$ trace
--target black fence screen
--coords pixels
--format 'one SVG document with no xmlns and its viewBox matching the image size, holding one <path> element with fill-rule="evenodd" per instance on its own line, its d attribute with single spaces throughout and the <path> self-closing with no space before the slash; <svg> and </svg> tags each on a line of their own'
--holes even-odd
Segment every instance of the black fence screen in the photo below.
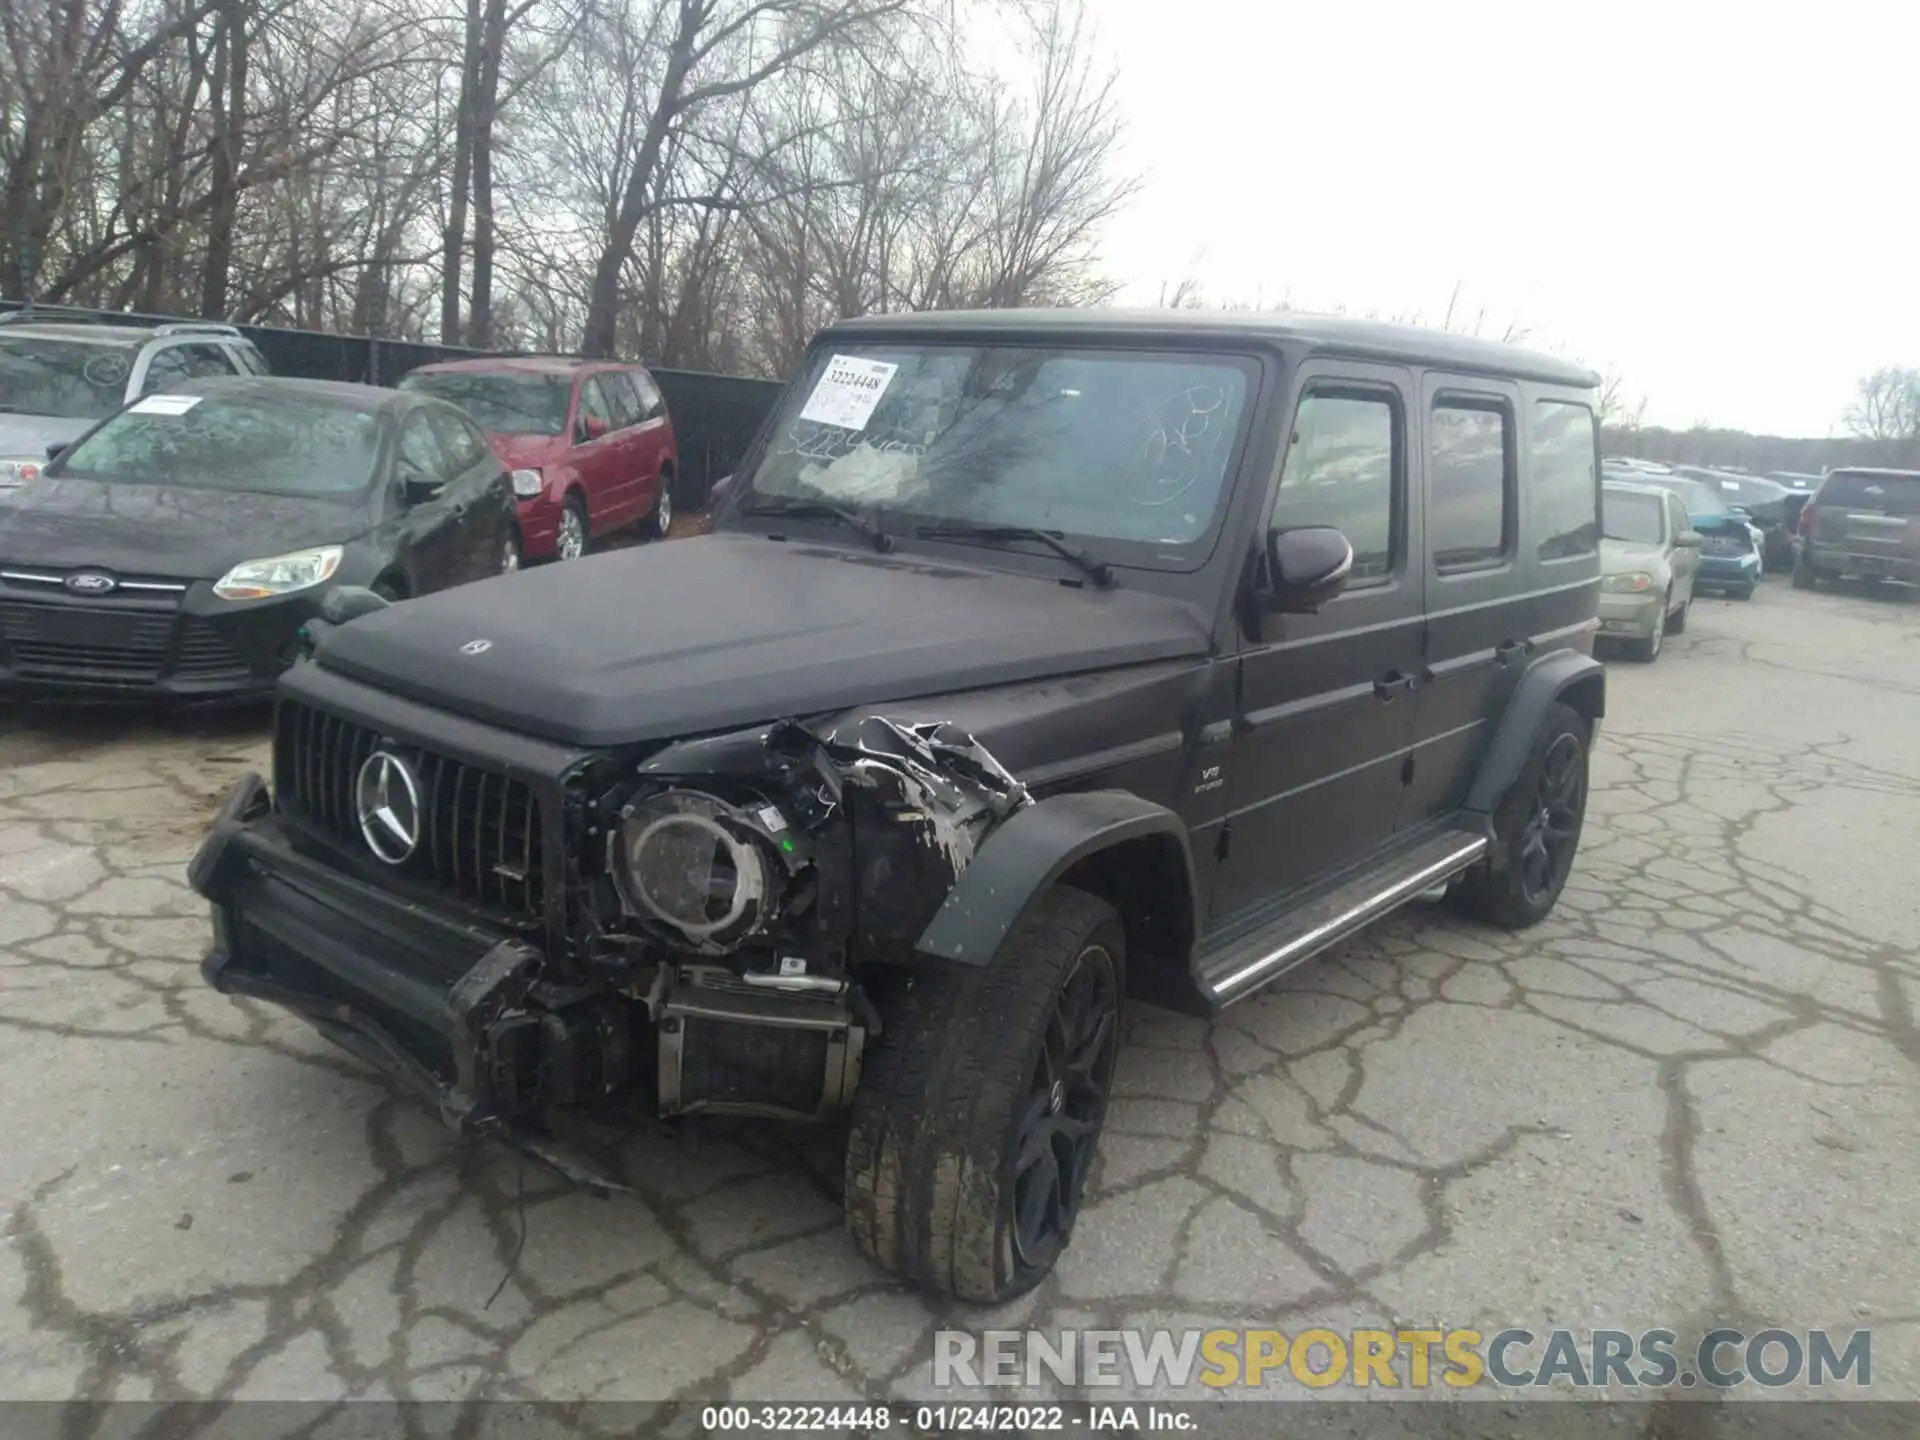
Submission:
<svg viewBox="0 0 1920 1440">
<path fill-rule="evenodd" d="M 783 391 L 781 381 L 649 367 L 667 401 L 676 432 L 679 460 L 674 500 L 678 507 L 692 511 L 705 505 L 713 483 L 732 471 Z M 255 345 L 275 375 L 391 386 L 416 367 L 437 361 L 515 353 L 243 324 L 234 327 Z M 190 318 L 45 306 L 38 308 L 47 319 L 118 324 L 162 324 Z M 0 313 L 20 309 L 17 302 L 0 301 Z"/>
</svg>

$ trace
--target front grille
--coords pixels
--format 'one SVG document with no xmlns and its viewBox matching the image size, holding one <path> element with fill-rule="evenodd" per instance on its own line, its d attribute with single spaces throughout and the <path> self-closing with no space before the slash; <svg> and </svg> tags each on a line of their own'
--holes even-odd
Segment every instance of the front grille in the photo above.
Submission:
<svg viewBox="0 0 1920 1440">
<path fill-rule="evenodd" d="M 174 673 L 183 678 L 208 679 L 247 674 L 249 667 L 245 660 L 219 631 L 205 621 L 190 618 L 183 625 Z"/>
<path fill-rule="evenodd" d="M 438 754 L 296 701 L 282 699 L 276 729 L 275 780 L 278 804 L 284 811 L 350 849 L 371 855 L 359 824 L 355 791 L 360 772 L 374 752 L 384 749 L 406 763 L 416 779 L 422 811 L 416 848 L 394 871 L 436 887 L 459 899 L 521 920 L 539 917 L 545 893 L 542 814 L 533 789 L 524 782 Z"/>
<path fill-rule="evenodd" d="M 175 618 L 171 613 L 73 606 L 47 606 L 0 601 L 0 633 L 14 668 L 24 675 L 143 686 L 157 681 L 165 664 Z"/>
</svg>

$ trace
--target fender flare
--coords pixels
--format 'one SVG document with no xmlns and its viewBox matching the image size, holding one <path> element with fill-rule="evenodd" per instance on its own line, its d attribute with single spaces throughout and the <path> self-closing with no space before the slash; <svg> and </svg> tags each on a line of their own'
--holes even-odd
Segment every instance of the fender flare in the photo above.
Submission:
<svg viewBox="0 0 1920 1440">
<path fill-rule="evenodd" d="M 1522 676 L 1486 752 L 1463 806 L 1469 812 L 1491 815 L 1521 773 L 1553 703 L 1568 700 L 1597 727 L 1605 711 L 1605 667 L 1589 655 L 1575 650 L 1558 650 L 1535 661 Z"/>
<path fill-rule="evenodd" d="M 1079 861 L 1117 844 L 1147 836 L 1170 836 L 1177 843 L 1190 904 L 1194 898 L 1193 866 L 1185 823 L 1172 811 L 1125 791 L 1109 790 L 1059 794 L 1023 808 L 990 834 L 916 941 L 917 952 L 961 964 L 985 967 L 1033 903 Z"/>
</svg>

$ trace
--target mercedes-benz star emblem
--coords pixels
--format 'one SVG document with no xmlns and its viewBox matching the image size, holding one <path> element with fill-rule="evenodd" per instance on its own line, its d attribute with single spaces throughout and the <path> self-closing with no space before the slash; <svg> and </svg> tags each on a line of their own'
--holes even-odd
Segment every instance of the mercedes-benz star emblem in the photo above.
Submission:
<svg viewBox="0 0 1920 1440">
<path fill-rule="evenodd" d="M 385 750 L 376 750 L 363 764 L 356 780 L 356 812 L 361 832 L 374 856 L 389 865 L 400 865 L 412 855 L 420 839 L 421 809 L 418 786 L 411 768 L 399 757 Z"/>
<path fill-rule="evenodd" d="M 492 646 L 492 641 L 482 638 L 468 641 L 460 647 L 462 654 L 472 656 L 481 654 L 489 650 Z"/>
<path fill-rule="evenodd" d="M 105 594 L 116 588 L 117 582 L 113 576 L 95 571 L 80 571 L 66 576 L 64 583 L 66 588 L 75 593 L 93 595 Z"/>
</svg>

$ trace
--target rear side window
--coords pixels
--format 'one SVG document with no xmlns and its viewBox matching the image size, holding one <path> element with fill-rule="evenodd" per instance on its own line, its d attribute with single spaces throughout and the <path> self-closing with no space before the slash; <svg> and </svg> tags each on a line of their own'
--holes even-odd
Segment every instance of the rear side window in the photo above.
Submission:
<svg viewBox="0 0 1920 1440">
<path fill-rule="evenodd" d="M 1276 497 L 1271 524 L 1281 529 L 1328 525 L 1343 532 L 1355 552 L 1349 588 L 1382 582 L 1391 575 L 1394 561 L 1395 497 L 1402 468 L 1400 409 L 1393 399 L 1378 392 L 1327 390 L 1305 394 L 1300 403 L 1291 444 Z"/>
<path fill-rule="evenodd" d="M 644 408 L 628 374 L 623 372 L 608 372 L 598 377 L 598 382 L 603 388 L 613 415 L 615 428 L 626 428 L 640 423 L 645 417 Z"/>
<path fill-rule="evenodd" d="M 651 419 L 663 413 L 665 408 L 664 398 L 651 377 L 645 371 L 633 371 L 628 376 L 641 400 L 644 419 Z"/>
<path fill-rule="evenodd" d="M 1511 532 L 1514 450 L 1508 410 L 1497 402 L 1444 397 L 1436 402 L 1430 416 L 1430 462 L 1426 513 L 1430 552 L 1437 572 L 1446 573 L 1498 564 L 1506 557 Z"/>
<path fill-rule="evenodd" d="M 1920 515 L 1920 474 L 1883 474 L 1837 471 L 1830 475 L 1820 490 L 1817 503 L 1845 505 L 1892 514 Z"/>
<path fill-rule="evenodd" d="M 1532 406 L 1528 438 L 1531 468 L 1529 496 L 1540 560 L 1557 560 L 1590 554 L 1596 550 L 1598 531 L 1598 466 L 1595 427 L 1591 410 L 1583 404 L 1541 400 Z"/>
</svg>

